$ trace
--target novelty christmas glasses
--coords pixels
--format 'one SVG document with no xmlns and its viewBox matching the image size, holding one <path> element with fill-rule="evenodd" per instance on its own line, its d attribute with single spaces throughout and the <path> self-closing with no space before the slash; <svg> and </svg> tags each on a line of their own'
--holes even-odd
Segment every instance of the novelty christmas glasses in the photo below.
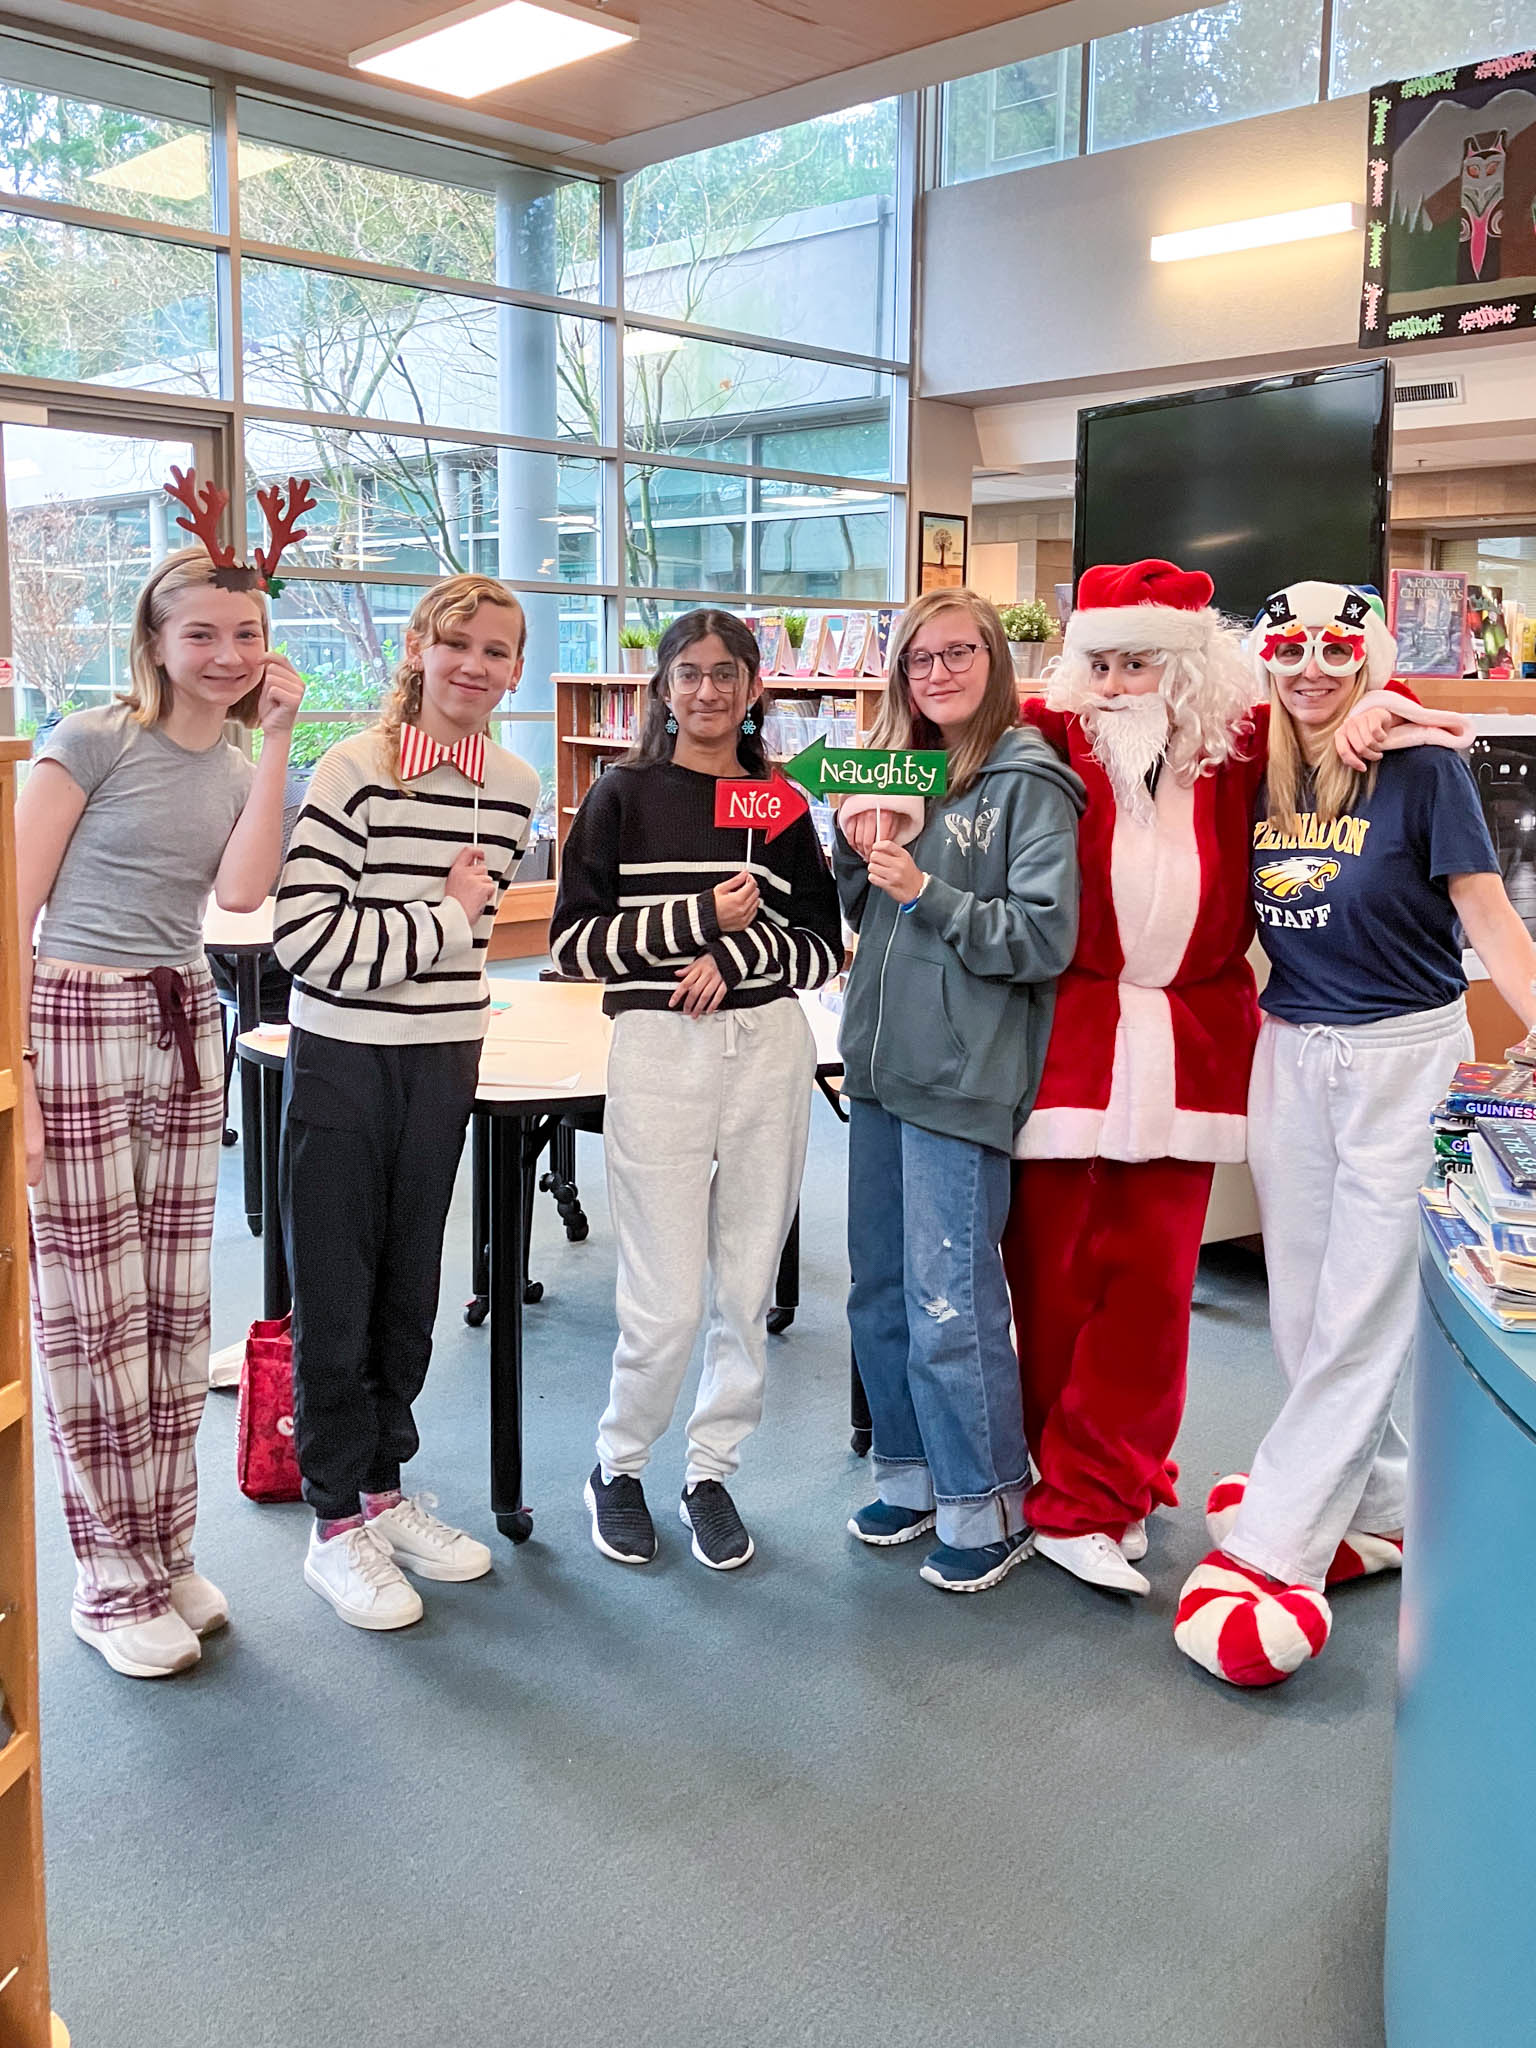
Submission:
<svg viewBox="0 0 1536 2048">
<path fill-rule="evenodd" d="M 1313 660 L 1325 674 L 1341 676 L 1357 672 L 1367 659 L 1364 635 L 1333 626 L 1312 628 L 1294 625 L 1267 631 L 1260 645 L 1260 660 L 1275 674 L 1289 676 L 1301 674 Z"/>
</svg>

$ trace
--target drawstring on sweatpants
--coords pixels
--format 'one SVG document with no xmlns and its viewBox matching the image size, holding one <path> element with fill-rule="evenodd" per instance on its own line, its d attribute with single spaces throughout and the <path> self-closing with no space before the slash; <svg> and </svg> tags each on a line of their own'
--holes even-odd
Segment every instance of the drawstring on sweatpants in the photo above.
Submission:
<svg viewBox="0 0 1536 2048">
<path fill-rule="evenodd" d="M 156 1042 L 158 1049 L 167 1049 L 174 1043 L 180 1057 L 188 1092 L 196 1092 L 202 1084 L 191 1020 L 187 1008 L 188 987 L 184 976 L 176 970 L 165 966 L 157 966 L 142 977 L 150 983 L 156 996 L 161 1026 Z"/>
<path fill-rule="evenodd" d="M 1302 1068 L 1308 1051 L 1315 1040 L 1320 1040 L 1329 1054 L 1328 1085 L 1331 1089 L 1337 1087 L 1337 1069 L 1340 1064 L 1347 1070 L 1353 1064 L 1353 1047 L 1338 1028 L 1324 1024 L 1313 1024 L 1301 1027 L 1301 1042 L 1298 1049 L 1297 1066 Z"/>
<path fill-rule="evenodd" d="M 749 1032 L 755 1028 L 756 1020 L 752 1012 L 730 1009 L 722 1012 L 725 1027 L 723 1057 L 735 1057 L 738 1051 L 738 1032 Z"/>
</svg>

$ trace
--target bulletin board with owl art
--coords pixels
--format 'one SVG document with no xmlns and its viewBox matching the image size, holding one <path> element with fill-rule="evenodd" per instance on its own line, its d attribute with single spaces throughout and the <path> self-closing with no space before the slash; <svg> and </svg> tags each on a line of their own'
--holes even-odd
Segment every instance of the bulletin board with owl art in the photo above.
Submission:
<svg viewBox="0 0 1536 2048">
<path fill-rule="evenodd" d="M 1536 50 L 1530 50 L 1377 87 L 1368 99 L 1367 223 L 1360 335 L 1362 346 L 1521 329 L 1536 325 Z"/>
</svg>

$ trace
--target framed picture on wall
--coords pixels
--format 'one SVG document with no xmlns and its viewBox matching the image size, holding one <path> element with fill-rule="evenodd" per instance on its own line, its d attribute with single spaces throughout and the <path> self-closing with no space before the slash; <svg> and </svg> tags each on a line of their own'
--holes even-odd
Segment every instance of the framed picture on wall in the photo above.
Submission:
<svg viewBox="0 0 1536 2048">
<path fill-rule="evenodd" d="M 921 512 L 919 516 L 918 593 L 963 586 L 967 581 L 968 558 L 968 520 L 966 516 Z"/>
<path fill-rule="evenodd" d="M 1369 94 L 1366 237 L 1360 332 L 1361 346 L 1526 329 L 1536 320 L 1536 219 L 1531 206 L 1536 187 L 1536 50 L 1527 50 L 1377 87 Z"/>
</svg>

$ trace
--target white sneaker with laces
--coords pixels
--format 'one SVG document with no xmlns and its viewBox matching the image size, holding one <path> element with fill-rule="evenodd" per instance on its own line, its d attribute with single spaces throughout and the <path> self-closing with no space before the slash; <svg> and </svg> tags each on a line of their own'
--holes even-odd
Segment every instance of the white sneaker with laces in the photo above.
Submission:
<svg viewBox="0 0 1536 2048">
<path fill-rule="evenodd" d="M 406 1570 L 427 1579 L 450 1582 L 472 1581 L 491 1572 L 493 1558 L 488 1546 L 443 1521 L 430 1511 L 438 1505 L 436 1495 L 418 1492 L 370 1519 L 366 1527 L 389 1546 L 397 1563 Z"/>
<path fill-rule="evenodd" d="M 404 1578 L 387 1543 L 375 1537 L 371 1527 L 364 1524 L 322 1542 L 315 1528 L 311 1532 L 304 1568 L 305 1583 L 328 1600 L 343 1621 L 363 1630 L 386 1631 L 407 1627 L 422 1619 L 424 1608 L 419 1595 Z"/>
<path fill-rule="evenodd" d="M 1142 1519 L 1128 1525 L 1120 1541 L 1119 1547 L 1124 1557 L 1131 1563 L 1137 1563 L 1147 1555 L 1149 1544 L 1146 1519 Z"/>
<path fill-rule="evenodd" d="M 145 1679 L 164 1678 L 198 1663 L 202 1651 L 196 1636 L 175 1611 L 144 1622 L 108 1629 L 94 1627 L 72 1608 L 71 1617 L 73 1631 L 81 1641 L 98 1651 L 111 1668 L 126 1676 Z"/>
<path fill-rule="evenodd" d="M 172 1580 L 170 1587 L 170 1596 L 174 1610 L 197 1637 L 203 1638 L 224 1628 L 229 1622 L 230 1612 L 227 1600 L 220 1590 L 203 1575 L 193 1572 Z"/>
<path fill-rule="evenodd" d="M 1128 1562 L 1120 1547 L 1101 1531 L 1070 1538 L 1037 1533 L 1035 1548 L 1038 1553 L 1088 1583 L 1107 1589 L 1143 1596 L 1150 1594 L 1150 1582 Z"/>
</svg>

